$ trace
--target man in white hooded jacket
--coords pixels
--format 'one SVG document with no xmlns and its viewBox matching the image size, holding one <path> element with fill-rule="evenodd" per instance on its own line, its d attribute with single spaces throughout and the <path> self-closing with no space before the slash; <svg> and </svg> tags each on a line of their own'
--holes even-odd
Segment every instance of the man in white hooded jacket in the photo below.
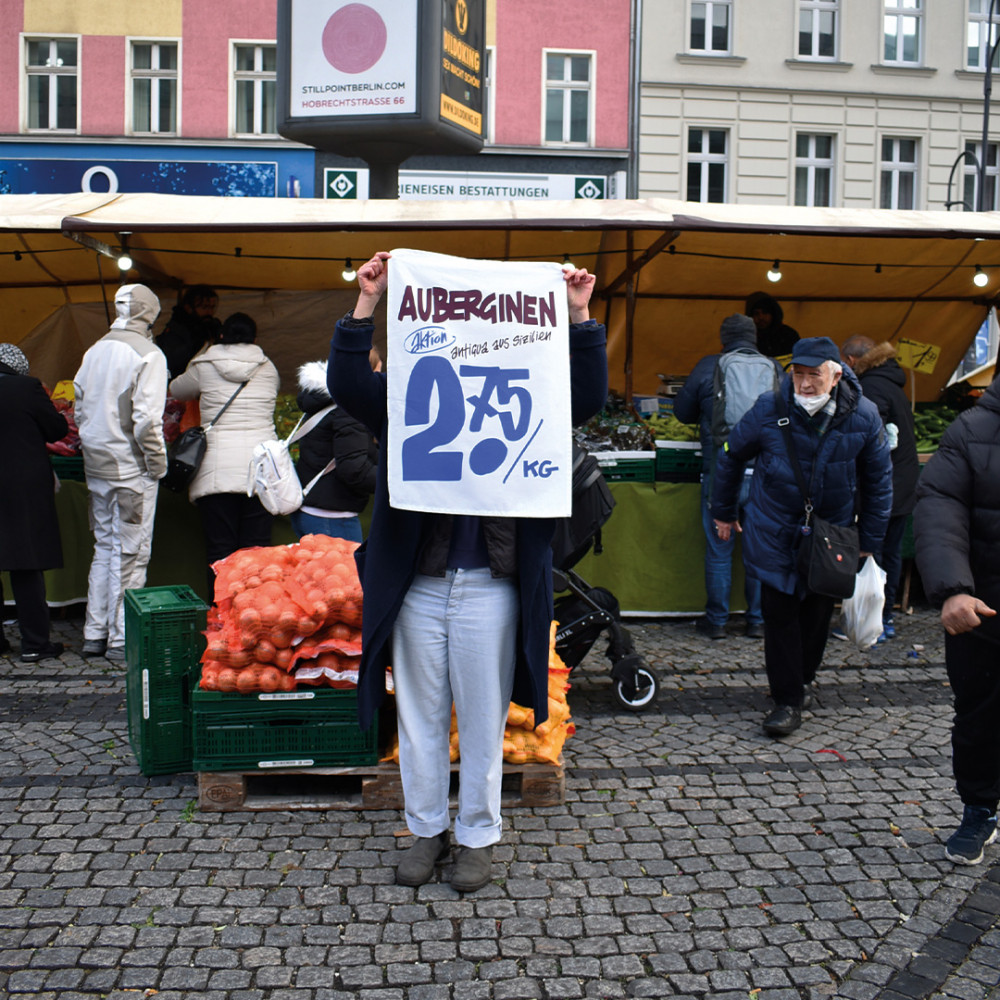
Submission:
<svg viewBox="0 0 1000 1000">
<path fill-rule="evenodd" d="M 157 296 L 143 284 L 120 286 L 115 298 L 117 317 L 108 333 L 88 350 L 74 379 L 75 393 L 74 414 L 81 440 L 89 499 L 89 518 L 96 542 L 89 575 L 87 610 L 84 628 L 83 654 L 125 660 L 124 590 L 143 587 L 151 551 L 158 482 L 166 474 L 167 458 L 162 422 L 167 388 L 167 360 L 154 342 L 151 329 L 161 309 Z"/>
</svg>

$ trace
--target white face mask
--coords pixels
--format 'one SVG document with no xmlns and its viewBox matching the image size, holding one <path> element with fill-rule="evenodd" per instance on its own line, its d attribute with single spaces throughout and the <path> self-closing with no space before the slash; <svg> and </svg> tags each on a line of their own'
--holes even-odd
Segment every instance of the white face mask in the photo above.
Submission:
<svg viewBox="0 0 1000 1000">
<path fill-rule="evenodd" d="M 804 396 L 795 392 L 794 397 L 795 402 L 807 412 L 812 417 L 823 408 L 830 399 L 830 393 L 826 393 L 819 395 Z"/>
</svg>

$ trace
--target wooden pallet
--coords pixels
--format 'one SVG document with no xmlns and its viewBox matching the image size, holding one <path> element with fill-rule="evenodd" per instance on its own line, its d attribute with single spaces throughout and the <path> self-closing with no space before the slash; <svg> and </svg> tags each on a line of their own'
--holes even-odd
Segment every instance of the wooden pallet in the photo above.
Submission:
<svg viewBox="0 0 1000 1000">
<path fill-rule="evenodd" d="M 229 772 L 198 772 L 198 806 L 203 811 L 341 810 L 403 809 L 403 793 L 399 767 L 395 764 L 388 763 L 364 767 L 322 768 Z M 522 765 L 504 764 L 502 804 L 507 807 L 540 807 L 562 805 L 565 799 L 565 777 L 562 765 L 531 763 Z M 458 764 L 452 766 L 451 794 L 455 798 L 458 782 Z"/>
</svg>

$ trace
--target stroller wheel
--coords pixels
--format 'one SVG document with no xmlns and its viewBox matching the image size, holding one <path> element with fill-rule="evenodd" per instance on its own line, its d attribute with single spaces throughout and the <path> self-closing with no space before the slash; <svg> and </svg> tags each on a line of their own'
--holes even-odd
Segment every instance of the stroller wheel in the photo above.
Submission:
<svg viewBox="0 0 1000 1000">
<path fill-rule="evenodd" d="M 613 689 L 615 696 L 621 706 L 629 711 L 641 711 L 653 703 L 658 695 L 658 682 L 651 670 L 644 666 L 638 666 L 635 671 L 635 678 L 634 687 L 620 679 L 614 679 Z"/>
</svg>

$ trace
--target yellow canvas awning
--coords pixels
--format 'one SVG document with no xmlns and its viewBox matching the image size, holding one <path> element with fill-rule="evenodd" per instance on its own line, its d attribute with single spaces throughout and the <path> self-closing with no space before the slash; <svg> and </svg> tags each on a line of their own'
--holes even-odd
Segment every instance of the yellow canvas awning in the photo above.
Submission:
<svg viewBox="0 0 1000 1000">
<path fill-rule="evenodd" d="M 220 316 L 241 308 L 256 316 L 262 345 L 288 380 L 299 363 L 325 354 L 334 319 L 352 305 L 357 289 L 340 277 L 346 258 L 358 265 L 377 250 L 404 246 L 475 258 L 572 261 L 599 276 L 591 314 L 608 323 L 612 386 L 652 394 L 659 384 L 657 373 L 684 375 L 702 355 L 718 351 L 718 325 L 753 292 L 763 290 L 780 300 L 787 322 L 803 336 L 826 335 L 841 344 L 851 334 L 928 346 L 912 385 L 917 400 L 936 400 L 1000 291 L 1000 214 L 792 208 L 684 203 L 659 200 L 588 202 L 341 202 L 300 199 L 236 199 L 143 194 L 79 194 L 62 196 L 0 195 L 0 338 L 23 344 L 36 373 L 48 381 L 72 377 L 84 349 L 107 329 L 104 298 L 111 299 L 120 277 L 115 261 L 92 248 L 99 244 L 119 248 L 124 233 L 136 268 L 128 277 L 149 284 L 162 297 L 164 322 L 181 286 L 205 282 L 220 291 Z M 783 280 L 772 285 L 764 275 L 779 260 Z M 983 289 L 971 282 L 978 264 L 990 277 Z"/>
</svg>

